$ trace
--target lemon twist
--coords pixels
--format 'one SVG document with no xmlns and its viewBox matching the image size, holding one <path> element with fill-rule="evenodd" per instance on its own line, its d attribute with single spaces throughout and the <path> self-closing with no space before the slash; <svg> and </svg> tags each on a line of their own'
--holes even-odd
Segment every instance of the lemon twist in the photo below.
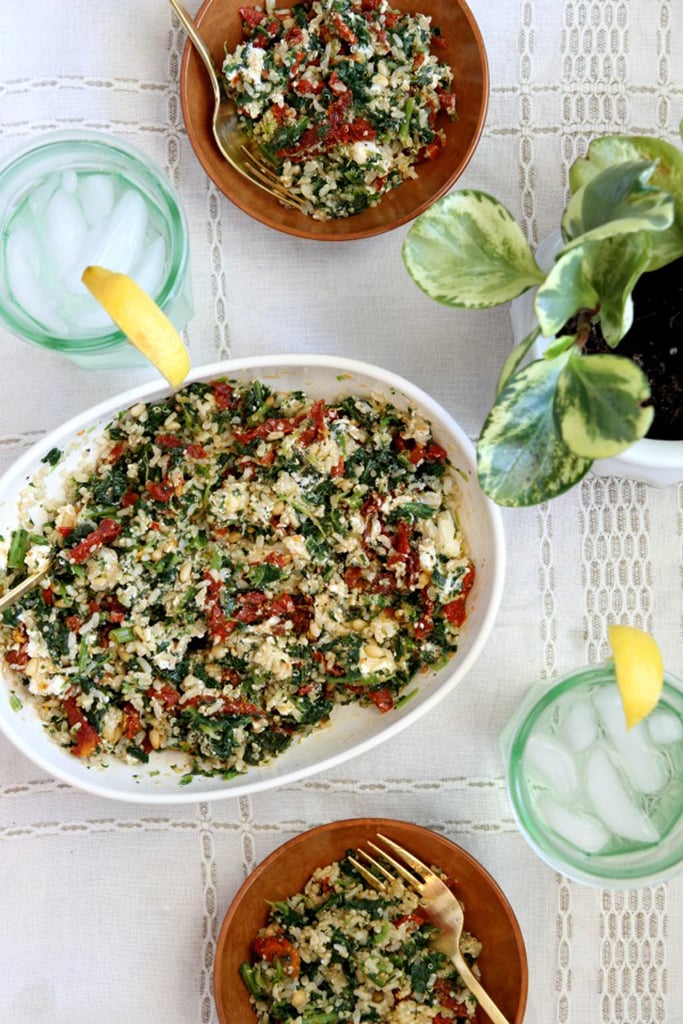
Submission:
<svg viewBox="0 0 683 1024">
<path fill-rule="evenodd" d="M 173 387 L 178 387 L 186 376 L 190 368 L 189 354 L 185 345 L 172 323 L 150 296 L 129 276 L 98 266 L 88 266 L 83 273 L 82 280 L 84 284 L 134 346 L 157 368 Z"/>
<path fill-rule="evenodd" d="M 651 635 L 644 631 L 635 627 L 613 624 L 608 627 L 608 637 L 614 660 L 615 674 L 625 713 L 627 730 L 641 722 L 654 708 L 660 699 L 663 687 L 663 662 L 661 653 L 657 643 Z"/>
</svg>

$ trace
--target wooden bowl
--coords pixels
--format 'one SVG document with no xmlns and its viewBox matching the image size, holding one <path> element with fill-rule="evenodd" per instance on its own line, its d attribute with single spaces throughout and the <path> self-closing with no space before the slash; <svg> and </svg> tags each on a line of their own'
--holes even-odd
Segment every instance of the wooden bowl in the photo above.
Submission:
<svg viewBox="0 0 683 1024">
<path fill-rule="evenodd" d="M 487 109 L 489 84 L 487 60 L 482 36 L 472 13 L 464 0 L 393 0 L 392 5 L 397 9 L 431 15 L 433 25 L 441 28 L 447 45 L 438 51 L 439 58 L 453 68 L 460 120 L 453 122 L 443 115 L 440 125 L 446 133 L 446 144 L 436 158 L 419 165 L 417 178 L 406 181 L 383 198 L 379 205 L 351 217 L 322 222 L 285 207 L 230 166 L 216 147 L 211 129 L 213 94 L 207 73 L 195 49 L 188 40 L 181 60 L 180 91 L 183 116 L 190 141 L 203 168 L 222 193 L 247 214 L 270 227 L 288 234 L 315 240 L 340 241 L 364 238 L 390 230 L 413 219 L 452 186 L 468 164 L 482 132 Z M 245 0 L 205 0 L 195 19 L 198 30 L 206 42 L 218 66 L 222 65 L 226 49 L 232 50 L 242 39 L 240 9 Z"/>
<path fill-rule="evenodd" d="M 329 823 L 301 834 L 271 853 L 254 871 L 238 891 L 223 922 L 217 945 L 214 969 L 214 993 L 220 1024 L 255 1024 L 256 1019 L 239 972 L 240 963 L 249 959 L 251 943 L 267 919 L 270 901 L 284 899 L 300 891 L 315 869 L 339 859 L 350 849 L 358 848 L 381 831 L 429 864 L 438 865 L 455 881 L 457 893 L 464 905 L 466 929 L 483 943 L 478 961 L 483 985 L 511 1024 L 522 1024 L 527 999 L 528 969 L 524 941 L 513 910 L 496 882 L 470 854 L 446 838 L 417 825 L 397 820 L 374 818 L 360 818 Z M 480 1007 L 478 1014 L 479 1024 L 485 1024 L 489 1019 Z"/>
</svg>

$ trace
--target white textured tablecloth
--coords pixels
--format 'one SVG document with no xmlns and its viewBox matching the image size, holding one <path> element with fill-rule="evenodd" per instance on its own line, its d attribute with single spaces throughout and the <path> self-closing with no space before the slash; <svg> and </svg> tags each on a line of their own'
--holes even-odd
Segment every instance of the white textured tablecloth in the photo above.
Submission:
<svg viewBox="0 0 683 1024">
<path fill-rule="evenodd" d="M 159 809 L 92 798 L 50 779 L 0 738 L 0 1020 L 5 1024 L 208 1024 L 215 1021 L 211 964 L 218 927 L 237 887 L 264 856 L 289 837 L 327 820 L 370 815 L 400 817 L 443 832 L 473 853 L 497 879 L 517 912 L 531 964 L 527 1024 L 683 1023 L 683 878 L 655 888 L 618 893 L 581 887 L 556 874 L 535 857 L 517 831 L 507 803 L 497 737 L 521 695 L 535 678 L 555 674 L 606 656 L 606 623 L 616 618 L 655 632 L 670 670 L 683 675 L 681 577 L 683 487 L 655 490 L 633 482 L 592 477 L 552 505 L 505 513 L 510 565 L 503 605 L 487 650 L 463 683 L 438 709 L 369 755 L 307 781 L 250 798 Z M 39 132 L 79 126 L 109 132 L 140 146 L 161 165 L 179 190 L 190 225 L 196 314 L 185 332 L 195 366 L 222 357 L 274 352 L 320 352 L 367 358 L 414 380 L 449 409 L 474 439 L 480 429 L 511 334 L 506 311 L 459 313 L 429 302 L 407 277 L 399 255 L 406 228 L 363 242 L 328 245 L 289 238 L 250 220 L 214 189 L 194 157 L 182 124 L 177 78 L 184 35 L 165 0 L 70 0 L 3 0 L 0 16 L 0 155 Z M 480 146 L 460 183 L 498 194 L 517 215 L 534 243 L 554 227 L 562 204 L 567 167 L 593 134 L 617 130 L 675 136 L 683 111 L 683 2 L 672 0 L 471 0 L 488 48 L 492 86 L 488 119 Z M 0 402 L 0 469 L 62 420 L 121 390 L 154 377 L 152 369 L 86 372 L 0 332 L 2 387 Z"/>
</svg>

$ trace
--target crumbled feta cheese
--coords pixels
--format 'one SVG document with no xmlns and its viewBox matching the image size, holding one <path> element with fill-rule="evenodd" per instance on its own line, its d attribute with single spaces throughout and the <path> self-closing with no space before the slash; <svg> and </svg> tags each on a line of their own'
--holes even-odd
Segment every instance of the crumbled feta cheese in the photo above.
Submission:
<svg viewBox="0 0 683 1024">
<path fill-rule="evenodd" d="M 281 680 L 290 677 L 292 673 L 292 664 L 290 656 L 278 645 L 274 637 L 268 636 L 253 654 L 253 661 L 256 666 L 271 674 L 274 678 Z"/>
<path fill-rule="evenodd" d="M 112 548 L 104 547 L 88 560 L 86 570 L 89 583 L 93 590 L 98 592 L 110 589 L 115 585 L 119 577 L 119 559 L 116 551 Z"/>
<path fill-rule="evenodd" d="M 438 550 L 449 558 L 458 557 L 462 555 L 462 542 L 460 536 L 456 535 L 454 518 L 446 511 L 442 511 L 437 515 L 436 522 L 437 530 L 436 543 Z"/>
<path fill-rule="evenodd" d="M 91 529 L 106 485 L 131 487 L 132 500 L 111 514 L 122 526 L 108 544 L 93 545 L 82 564 L 57 556 L 42 588 L 33 588 L 13 622 L 0 623 L 4 657 L 37 706 L 51 736 L 73 750 L 79 714 L 100 737 L 95 759 L 105 764 L 168 749 L 181 771 L 186 755 L 194 773 L 238 772 L 270 758 L 276 749 L 327 721 L 331 704 L 373 700 L 361 682 L 380 682 L 394 700 L 406 681 L 408 664 L 430 664 L 457 649 L 457 626 L 423 635 L 423 623 L 461 589 L 467 562 L 457 522 L 457 492 L 446 466 L 412 465 L 399 441 L 422 431 L 424 421 L 393 406 L 384 396 L 345 396 L 323 408 L 300 392 L 272 392 L 265 383 L 235 386 L 196 383 L 173 397 L 119 416 L 102 450 L 102 462 L 63 479 L 65 499 L 44 500 L 42 533 L 23 518 L 20 524 L 47 542 L 32 544 L 31 555 L 60 547 L 56 519 L 84 533 Z M 114 438 L 125 452 L 129 485 L 109 456 Z"/>
<path fill-rule="evenodd" d="M 238 105 L 243 128 L 258 146 L 268 146 L 279 132 L 302 125 L 305 129 L 283 139 L 286 158 L 276 172 L 285 187 L 305 201 L 305 212 L 320 220 L 350 216 L 381 202 L 382 196 L 405 180 L 416 176 L 415 165 L 424 160 L 425 128 L 437 146 L 444 140 L 444 131 L 439 125 L 434 132 L 434 112 L 440 112 L 442 96 L 451 92 L 454 71 L 430 51 L 431 29 L 422 25 L 419 15 L 404 15 L 398 32 L 384 3 L 363 7 L 359 0 L 341 8 L 327 0 L 313 0 L 295 20 L 287 10 L 275 12 L 280 24 L 269 22 L 265 33 L 245 32 L 245 40 L 225 57 L 222 70 L 228 92 Z M 330 114 L 328 95 L 345 98 L 345 109 L 337 111 L 344 125 L 363 125 L 361 140 L 340 130 L 337 138 L 327 130 Z M 274 108 L 284 112 L 283 118 L 273 116 Z M 318 143 L 324 131 L 325 145 Z"/>
</svg>

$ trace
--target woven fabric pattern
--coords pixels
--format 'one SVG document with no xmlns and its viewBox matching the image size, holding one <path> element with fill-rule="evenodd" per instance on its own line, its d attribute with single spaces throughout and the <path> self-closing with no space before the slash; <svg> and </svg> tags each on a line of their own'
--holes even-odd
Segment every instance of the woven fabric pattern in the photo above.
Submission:
<svg viewBox="0 0 683 1024">
<path fill-rule="evenodd" d="M 670 670 L 683 676 L 683 485 L 660 490 L 620 478 L 592 476 L 550 506 L 504 513 L 510 564 L 504 601 L 489 645 L 462 685 L 415 726 L 343 768 L 254 797 L 158 809 L 103 801 L 54 782 L 0 737 L 0 876 L 4 880 L 0 935 L 0 1020 L 13 1024 L 216 1024 L 212 987 L 213 952 L 222 917 L 241 882 L 271 850 L 307 828 L 335 819 L 373 815 L 406 819 L 443 833 L 468 849 L 496 878 L 517 912 L 530 956 L 529 1024 L 683 1024 L 683 878 L 650 889 L 619 893 L 589 889 L 554 873 L 535 856 L 518 832 L 507 799 L 497 737 L 529 684 L 607 657 L 607 623 L 619 620 L 655 632 Z M 512 337 L 507 310 L 473 313 L 449 310 L 426 299 L 407 277 L 400 255 L 406 228 L 367 241 L 328 246 L 282 235 L 252 221 L 217 191 L 195 159 L 183 126 L 178 87 L 184 32 L 165 0 L 112 0 L 108 3 L 4 0 L 0 14 L 0 160 L 20 143 L 54 129 L 87 128 L 110 133 L 139 146 L 160 165 L 178 190 L 189 222 L 195 315 L 183 332 L 195 365 L 226 357 L 293 352 L 338 354 L 378 363 L 414 381 L 450 410 L 473 439 L 478 435 Z M 594 134 L 619 131 L 676 137 L 683 106 L 683 7 L 680 0 L 470 0 L 487 45 L 492 83 L 488 117 L 480 145 L 459 184 L 500 195 L 535 245 L 554 228 L 566 195 L 566 171 Z M 86 371 L 1 332 L 3 397 L 0 403 L 0 469 L 4 470 L 29 446 L 71 415 L 155 375 L 151 368 Z"/>
</svg>

